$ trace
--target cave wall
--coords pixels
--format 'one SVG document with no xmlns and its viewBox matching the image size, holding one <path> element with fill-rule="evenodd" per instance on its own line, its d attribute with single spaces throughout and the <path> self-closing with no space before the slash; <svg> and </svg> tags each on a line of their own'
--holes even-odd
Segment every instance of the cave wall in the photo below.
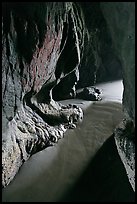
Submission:
<svg viewBox="0 0 137 204">
<path fill-rule="evenodd" d="M 71 126 L 73 121 L 77 121 L 82 112 L 80 108 L 71 106 L 62 107 L 53 101 L 51 91 L 53 87 L 61 81 L 63 77 L 67 76 L 77 68 L 80 62 L 82 46 L 83 46 L 83 33 L 84 29 L 81 23 L 81 17 L 77 10 L 77 6 L 71 2 L 26 2 L 4 3 L 2 5 L 2 184 L 4 188 L 14 177 L 23 163 L 33 154 L 53 144 L 63 137 L 63 133 Z"/>
<path fill-rule="evenodd" d="M 50 2 L 48 3 L 3 3 L 3 9 L 2 26 L 3 30 L 2 41 L 2 96 L 3 104 L 2 102 L 3 118 L 3 130 L 6 129 L 6 125 L 15 115 L 26 93 L 31 92 L 32 95 L 38 93 L 44 84 L 49 84 L 58 80 L 73 71 L 78 65 L 80 61 L 83 38 L 76 35 L 81 35 L 81 30 L 84 30 L 83 25 L 79 27 L 81 20 L 77 12 L 77 8 L 72 3 Z M 78 45 L 77 40 L 79 38 L 79 45 Z M 76 30 L 80 27 L 79 31 Z"/>
<path fill-rule="evenodd" d="M 130 117 L 134 122 L 135 120 L 135 3 L 133 2 L 115 2 L 117 3 L 112 3 L 104 4 L 106 3 L 101 3 L 101 7 L 109 29 L 112 37 L 116 55 L 118 56 L 122 64 L 123 76 L 123 83 L 124 87 L 123 100 L 124 111 L 127 117 Z"/>
<path fill-rule="evenodd" d="M 107 24 L 101 9 L 100 6 L 100 2 L 79 2 L 83 12 L 83 16 L 85 21 L 85 30 L 86 28 L 84 43 L 84 49 L 83 58 L 81 59 L 81 63 L 79 67 L 79 80 L 77 86 L 77 88 L 89 86 L 96 84 L 96 83 L 108 81 L 120 79 L 122 78 L 122 68 L 121 63 L 118 57 L 114 51 L 112 39 L 110 31 L 108 28 Z"/>
<path fill-rule="evenodd" d="M 82 19 L 81 24 L 83 24 L 84 30 L 84 45 L 80 63 L 77 71 L 72 72 L 69 76 L 65 77 L 61 82 L 53 91 L 55 100 L 61 100 L 69 98 L 75 98 L 75 90 L 77 89 L 94 85 L 97 83 L 115 80 L 122 79 L 122 65 L 120 60 L 114 50 L 113 43 L 110 31 L 108 27 L 100 6 L 100 2 L 76 2 L 78 7 L 78 12 L 81 13 Z M 68 89 L 67 94 L 65 93 Z"/>
<path fill-rule="evenodd" d="M 33 89 L 33 92 L 38 92 L 42 86 L 50 77 L 54 78 L 56 76 L 53 75 L 55 68 L 56 62 L 59 55 L 63 26 L 63 21 L 65 21 L 65 17 L 64 15 L 61 21 L 60 19 L 64 9 L 63 4 L 60 5 L 62 12 L 56 3 L 49 3 L 48 5 L 41 3 L 3 3 L 3 16 L 2 20 L 3 24 L 2 47 L 2 91 L 3 105 L 3 128 L 6 129 L 6 125 L 8 121 L 12 119 L 15 115 L 22 101 L 25 94 Z M 56 19 L 56 27 L 53 25 Z M 53 8 L 56 6 L 56 9 Z"/>
<path fill-rule="evenodd" d="M 135 41 L 134 37 L 135 31 L 135 8 L 134 3 L 127 2 L 115 3 L 101 3 L 79 2 L 75 3 L 67 2 L 61 2 L 19 3 L 3 3 L 2 6 L 2 111 L 3 163 L 2 178 L 4 187 L 12 180 L 22 164 L 34 153 L 43 149 L 49 145 L 49 140 L 54 139 L 56 142 L 56 136 L 62 138 L 62 133 L 66 130 L 63 125 L 57 129 L 43 121 L 42 117 L 45 110 L 52 111 L 51 120 L 59 117 L 59 121 L 62 122 L 62 115 L 60 115 L 61 109 L 54 102 L 44 109 L 44 103 L 49 102 L 52 97 L 56 100 L 67 98 L 74 97 L 75 86 L 80 87 L 90 86 L 98 82 L 115 79 L 123 77 L 124 88 L 123 101 L 123 106 L 126 119 L 131 120 L 135 125 L 135 48 L 134 50 Z M 30 107 L 26 107 L 26 101 L 31 98 L 35 99 L 43 105 L 36 104 L 38 107 L 33 112 L 34 104 Z M 130 155 L 128 148 L 131 144 L 126 141 L 127 147 L 125 151 Z M 50 91 L 53 87 L 52 95 L 50 95 Z M 68 117 L 63 115 L 63 120 Z M 74 107 L 70 109 L 73 113 Z M 119 145 L 118 149 L 122 148 Z"/>
<path fill-rule="evenodd" d="M 111 34 L 116 55 L 118 56 L 120 60 L 122 65 L 123 79 L 124 90 L 123 95 L 123 110 L 125 115 L 123 121 L 119 125 L 114 132 L 115 141 L 119 155 L 121 159 L 126 170 L 127 175 L 130 183 L 135 192 L 135 2 L 116 2 L 114 3 L 110 2 L 108 3 L 101 3 L 101 8 Z"/>
</svg>

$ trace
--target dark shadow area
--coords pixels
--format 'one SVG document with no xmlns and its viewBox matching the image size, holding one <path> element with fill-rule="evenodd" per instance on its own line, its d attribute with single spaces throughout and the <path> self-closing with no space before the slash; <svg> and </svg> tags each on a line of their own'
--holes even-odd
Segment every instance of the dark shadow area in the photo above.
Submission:
<svg viewBox="0 0 137 204">
<path fill-rule="evenodd" d="M 84 54 L 79 68 L 80 74 L 80 78 L 77 85 L 77 89 L 86 87 L 97 84 L 98 83 L 106 82 L 116 80 L 123 78 L 122 70 L 122 66 L 121 62 L 114 49 L 112 38 L 111 34 L 106 21 L 102 12 L 100 4 L 102 2 L 79 2 L 80 5 L 82 9 L 85 20 L 85 27 L 86 27 L 88 31 L 85 35 L 84 44 Z"/>
<path fill-rule="evenodd" d="M 89 202 L 135 202 L 135 194 L 127 178 L 125 169 L 118 154 L 115 143 L 113 135 L 103 144 L 103 145 L 92 160 L 91 162 L 85 171 L 81 176 L 77 182 L 63 198 L 61 198 L 60 202 L 84 202 L 82 201 Z"/>
</svg>

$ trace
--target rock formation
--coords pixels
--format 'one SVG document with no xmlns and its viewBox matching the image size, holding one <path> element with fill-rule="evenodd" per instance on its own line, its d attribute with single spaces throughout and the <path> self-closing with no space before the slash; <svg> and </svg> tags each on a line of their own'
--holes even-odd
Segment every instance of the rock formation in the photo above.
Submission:
<svg viewBox="0 0 137 204">
<path fill-rule="evenodd" d="M 135 122 L 135 47 L 135 40 L 134 36 L 135 32 L 135 4 L 132 2 L 103 3 L 77 2 L 27 2 L 4 3 L 2 5 L 2 184 L 4 188 L 14 177 L 23 163 L 33 154 L 57 142 L 68 128 L 74 128 L 79 121 L 82 121 L 83 115 L 81 108 L 73 105 L 64 106 L 57 102 L 59 100 L 77 97 L 76 89 L 94 85 L 97 82 L 111 80 L 123 77 L 124 90 L 123 97 L 123 109 L 125 117 L 114 133 L 118 152 L 126 169 L 129 180 L 134 190 L 135 182 L 134 178 L 135 170 L 134 134 Z M 90 89 L 85 89 L 91 95 Z"/>
<path fill-rule="evenodd" d="M 123 96 L 123 110 L 125 115 L 124 119 L 119 126 L 115 131 L 115 139 L 117 147 L 119 154 L 127 172 L 128 177 L 132 187 L 135 192 L 135 2 L 123 2 L 111 3 L 111 2 L 107 4 L 101 2 L 101 7 L 112 37 L 115 49 L 115 53 L 118 55 L 122 65 L 124 91 Z M 110 12 L 113 13 L 113 15 L 110 15 Z"/>
<path fill-rule="evenodd" d="M 82 54 L 84 34 L 84 29 L 82 20 L 76 5 L 71 3 L 50 2 L 52 3 L 3 3 L 2 34 L 2 76 L 3 82 L 2 86 L 3 102 L 2 106 L 3 114 L 3 149 L 2 162 L 3 166 L 2 175 L 2 185 L 5 186 L 11 181 L 23 163 L 25 161 L 34 153 L 58 141 L 58 139 L 63 137 L 63 134 L 67 128 L 73 128 L 77 122 L 82 120 L 83 114 L 81 108 L 72 105 L 64 106 L 54 101 L 52 95 L 52 89 L 65 77 L 76 70 L 77 70 Z"/>
<path fill-rule="evenodd" d="M 84 52 L 79 69 L 80 71 L 79 77 L 79 81 L 77 87 L 83 88 L 84 87 L 94 85 L 95 83 L 113 80 L 120 78 L 122 78 L 122 68 L 121 63 L 118 56 L 114 52 L 112 39 L 110 31 L 108 28 L 107 24 L 101 9 L 100 2 L 80 2 L 80 4 L 82 8 L 85 21 L 86 30 L 85 35 L 85 41 Z"/>
</svg>

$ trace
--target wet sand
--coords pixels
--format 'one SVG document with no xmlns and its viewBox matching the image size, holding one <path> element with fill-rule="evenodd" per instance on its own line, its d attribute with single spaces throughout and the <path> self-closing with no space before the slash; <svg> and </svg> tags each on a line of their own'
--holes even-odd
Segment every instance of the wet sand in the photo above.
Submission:
<svg viewBox="0 0 137 204">
<path fill-rule="evenodd" d="M 59 140 L 58 144 L 53 147 L 50 147 L 34 155 L 23 165 L 13 181 L 2 191 L 2 198 L 3 202 L 47 202 L 70 201 L 97 201 L 98 196 L 101 201 L 108 201 L 112 200 L 120 201 L 125 198 L 126 201 L 130 201 L 134 200 L 134 195 L 129 183 L 123 166 L 117 153 L 116 147 L 112 138 L 110 143 L 105 150 L 101 154 L 100 160 L 95 156 L 97 152 L 107 140 L 112 134 L 114 129 L 122 119 L 123 115 L 121 101 L 121 91 L 115 101 L 111 99 L 107 101 L 104 94 L 104 99 L 100 102 L 82 102 L 74 101 L 80 103 L 84 110 L 84 121 L 75 129 L 67 131 L 63 139 Z M 117 196 L 119 187 L 123 189 L 123 197 Z M 83 184 L 83 175 L 87 175 L 86 179 L 84 178 L 85 182 Z M 91 170 L 85 173 L 89 168 L 91 166 Z M 114 95 L 110 88 L 111 95 Z M 120 185 L 115 181 L 119 181 Z M 98 190 L 98 194 L 94 189 Z M 83 188 L 87 193 L 85 194 Z M 91 191 L 86 190 L 87 189 L 91 189 Z M 92 162 L 94 165 L 90 165 Z M 111 97 L 114 99 L 115 96 Z"/>
</svg>

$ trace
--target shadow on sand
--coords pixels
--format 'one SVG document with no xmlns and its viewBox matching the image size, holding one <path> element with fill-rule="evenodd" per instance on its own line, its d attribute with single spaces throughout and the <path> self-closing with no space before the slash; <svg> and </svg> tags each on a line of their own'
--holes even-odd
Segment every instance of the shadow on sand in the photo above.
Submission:
<svg viewBox="0 0 137 204">
<path fill-rule="evenodd" d="M 60 202 L 84 202 L 82 201 L 89 202 L 135 202 L 135 194 L 132 189 L 126 175 L 126 172 L 117 151 L 113 135 L 103 144 L 103 145 L 99 150 L 77 182 L 60 200 Z"/>
</svg>

